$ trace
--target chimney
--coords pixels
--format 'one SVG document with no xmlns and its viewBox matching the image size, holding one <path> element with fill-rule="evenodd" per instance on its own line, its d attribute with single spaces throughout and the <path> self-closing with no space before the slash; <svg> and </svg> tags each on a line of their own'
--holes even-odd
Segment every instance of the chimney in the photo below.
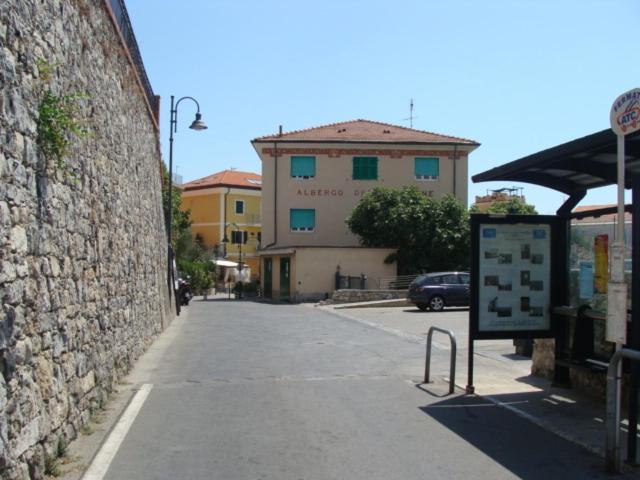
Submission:
<svg viewBox="0 0 640 480">
<path fill-rule="evenodd" d="M 283 134 L 283 129 L 282 125 L 279 125 L 279 131 L 278 135 L 280 138 Z"/>
</svg>

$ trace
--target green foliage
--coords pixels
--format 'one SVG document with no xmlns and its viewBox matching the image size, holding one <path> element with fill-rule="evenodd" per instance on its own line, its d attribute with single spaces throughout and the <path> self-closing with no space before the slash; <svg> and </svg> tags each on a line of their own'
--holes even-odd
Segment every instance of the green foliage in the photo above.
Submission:
<svg viewBox="0 0 640 480">
<path fill-rule="evenodd" d="M 214 254 L 203 245 L 202 240 L 198 235 L 194 237 L 189 229 L 183 231 L 180 236 L 176 240 L 176 254 L 178 270 L 181 276 L 189 279 L 192 289 L 196 294 L 200 294 L 210 289 L 213 285 L 213 277 L 214 265 L 212 262 Z"/>
<path fill-rule="evenodd" d="M 210 289 L 213 285 L 211 270 L 213 263 L 200 261 L 192 261 L 181 259 L 179 261 L 179 268 L 181 276 L 188 278 L 194 293 L 201 294 Z"/>
<path fill-rule="evenodd" d="M 526 204 L 520 197 L 515 196 L 505 200 L 493 202 L 486 212 L 481 212 L 475 204 L 471 206 L 470 213 L 495 213 L 514 214 L 537 215 L 538 213 L 533 205 Z"/>
<path fill-rule="evenodd" d="M 360 237 L 362 245 L 372 247 L 389 247 L 398 249 L 386 261 L 397 261 L 399 274 L 413 274 L 427 271 L 467 269 L 469 264 L 469 227 L 467 209 L 454 196 L 446 196 L 441 199 L 434 199 L 427 197 L 414 186 L 397 189 L 377 187 L 363 197 L 346 222 L 351 231 Z"/>
<path fill-rule="evenodd" d="M 190 219 L 190 210 L 183 211 L 181 207 L 181 189 L 173 184 L 171 193 L 172 197 L 171 217 L 172 225 L 172 244 L 177 255 L 180 248 L 178 244 L 181 242 L 190 242 L 190 229 L 192 221 Z M 164 217 L 166 223 L 167 217 L 168 202 L 169 196 L 169 175 L 168 170 L 164 164 L 162 166 L 163 173 L 162 196 Z M 183 237 L 188 233 L 189 238 L 188 240 Z"/>
<path fill-rule="evenodd" d="M 47 455 L 45 458 L 44 473 L 49 476 L 53 477 L 57 477 L 61 475 L 60 462 L 58 458 L 54 456 Z"/>
<path fill-rule="evenodd" d="M 69 148 L 77 138 L 81 138 L 87 136 L 89 132 L 79 114 L 79 101 L 89 97 L 84 93 L 74 93 L 60 96 L 55 94 L 48 88 L 44 92 L 38 110 L 37 133 L 37 143 L 46 159 L 54 162 L 58 169 L 68 170 L 68 166 L 65 160 Z M 54 66 L 39 61 L 38 65 L 41 73 L 41 79 L 48 83 Z"/>
</svg>

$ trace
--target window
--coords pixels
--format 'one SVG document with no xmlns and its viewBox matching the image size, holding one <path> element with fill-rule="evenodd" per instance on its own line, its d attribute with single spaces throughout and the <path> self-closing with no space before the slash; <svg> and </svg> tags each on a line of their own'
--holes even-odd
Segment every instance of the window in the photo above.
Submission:
<svg viewBox="0 0 640 480">
<path fill-rule="evenodd" d="M 295 231 L 300 232 L 304 231 L 311 232 L 315 230 L 315 209 L 290 209 L 290 227 L 291 231 Z"/>
<path fill-rule="evenodd" d="M 298 178 L 307 179 L 315 177 L 316 163 L 316 158 L 313 156 L 291 156 L 291 178 Z"/>
<path fill-rule="evenodd" d="M 454 274 L 448 274 L 443 276 L 439 278 L 441 278 L 440 283 L 445 284 L 459 284 L 458 279 L 456 275 Z"/>
<path fill-rule="evenodd" d="M 236 200 L 235 203 L 235 214 L 239 215 L 243 215 L 244 213 L 244 201 L 242 200 Z"/>
<path fill-rule="evenodd" d="M 376 180 L 378 177 L 378 157 L 353 157 L 353 180 Z"/>
<path fill-rule="evenodd" d="M 246 244 L 247 242 L 248 237 L 248 233 L 247 231 L 243 231 L 233 230 L 231 233 L 231 243 L 234 244 L 241 244 L 239 243 Z"/>
<path fill-rule="evenodd" d="M 415 158 L 415 178 L 419 180 L 439 180 L 439 158 Z"/>
</svg>

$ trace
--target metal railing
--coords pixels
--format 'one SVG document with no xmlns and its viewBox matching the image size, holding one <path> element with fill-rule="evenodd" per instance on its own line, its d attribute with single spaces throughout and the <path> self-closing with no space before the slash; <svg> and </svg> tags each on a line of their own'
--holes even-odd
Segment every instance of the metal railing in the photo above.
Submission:
<svg viewBox="0 0 640 480">
<path fill-rule="evenodd" d="M 407 290 L 412 281 L 420 275 L 406 275 L 404 276 L 386 277 L 382 277 L 378 279 L 378 288 L 381 290 Z"/>
<path fill-rule="evenodd" d="M 346 289 L 357 289 L 362 290 L 366 289 L 367 281 L 367 277 L 364 273 L 356 276 L 348 275 L 342 275 L 338 272 L 336 272 L 335 277 L 335 290 Z"/>
<path fill-rule="evenodd" d="M 619 376 L 619 364 L 622 359 L 626 358 L 632 361 L 640 362 L 640 351 L 631 349 L 622 348 L 614 353 L 610 360 L 607 373 L 606 404 L 606 430 L 605 461 L 606 469 L 610 472 L 621 472 L 620 425 L 621 416 L 620 411 L 619 384 L 621 379 Z"/>
<path fill-rule="evenodd" d="M 436 331 L 447 334 L 451 341 L 451 349 L 449 390 L 449 394 L 454 393 L 455 383 L 455 369 L 457 346 L 455 335 L 452 331 L 433 326 L 429 329 L 426 344 L 426 354 L 425 365 L 424 384 L 429 383 L 431 351 L 431 347 L 433 332 Z"/>
<path fill-rule="evenodd" d="M 123 39 L 128 49 L 132 60 L 137 70 L 144 89 L 148 101 L 153 111 L 157 111 L 156 99 L 145 69 L 134 32 L 130 20 L 125 4 L 124 0 L 108 0 L 116 20 L 119 29 Z"/>
</svg>

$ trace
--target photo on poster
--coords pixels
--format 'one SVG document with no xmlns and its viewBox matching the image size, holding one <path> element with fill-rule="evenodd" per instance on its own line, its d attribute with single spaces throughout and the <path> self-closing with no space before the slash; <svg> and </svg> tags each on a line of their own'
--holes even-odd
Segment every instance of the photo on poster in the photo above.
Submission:
<svg viewBox="0 0 640 480">
<path fill-rule="evenodd" d="M 529 244 L 522 244 L 521 247 L 521 259 L 529 259 L 531 255 L 531 251 L 530 246 Z"/>
<path fill-rule="evenodd" d="M 543 264 L 544 262 L 544 255 L 542 254 L 533 254 L 531 257 L 531 263 L 534 264 Z"/>
<path fill-rule="evenodd" d="M 510 307 L 498 307 L 497 310 L 497 316 L 500 317 L 511 317 L 512 315 L 512 308 Z"/>
<path fill-rule="evenodd" d="M 499 254 L 498 259 L 498 263 L 501 264 L 512 264 L 513 260 L 513 255 L 511 254 Z"/>
<path fill-rule="evenodd" d="M 511 282 L 507 282 L 503 284 L 498 284 L 498 290 L 501 291 L 512 291 L 512 284 Z"/>
<path fill-rule="evenodd" d="M 529 286 L 531 291 L 543 291 L 544 289 L 544 285 L 543 281 L 539 280 L 535 280 L 537 281 L 530 281 Z"/>
<path fill-rule="evenodd" d="M 520 297 L 520 311 L 525 312 L 529 312 L 530 310 L 530 297 Z"/>
<path fill-rule="evenodd" d="M 487 259 L 494 259 L 498 258 L 498 253 L 499 253 L 497 249 L 492 249 L 488 250 L 485 250 L 484 254 L 484 258 Z"/>
<path fill-rule="evenodd" d="M 529 311 L 529 315 L 532 317 L 543 317 L 544 315 L 543 307 L 537 306 L 531 306 Z"/>
<path fill-rule="evenodd" d="M 488 275 L 484 277 L 484 285 L 487 286 L 498 286 L 499 284 L 499 276 L 495 275 Z"/>
<path fill-rule="evenodd" d="M 520 274 L 520 285 L 523 286 L 529 286 L 530 280 L 530 271 L 521 271 Z"/>
</svg>

